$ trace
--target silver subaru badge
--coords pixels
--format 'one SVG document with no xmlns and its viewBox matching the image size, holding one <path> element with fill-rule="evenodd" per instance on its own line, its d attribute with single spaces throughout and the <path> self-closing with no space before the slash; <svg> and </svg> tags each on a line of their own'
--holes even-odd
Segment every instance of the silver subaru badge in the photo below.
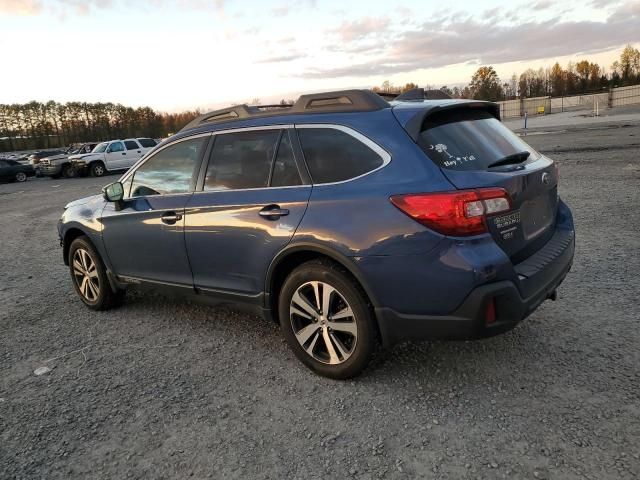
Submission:
<svg viewBox="0 0 640 480">
<path fill-rule="evenodd" d="M 541 177 L 541 180 L 544 185 L 549 185 L 551 182 L 551 177 L 549 173 L 545 172 L 544 172 Z"/>
</svg>

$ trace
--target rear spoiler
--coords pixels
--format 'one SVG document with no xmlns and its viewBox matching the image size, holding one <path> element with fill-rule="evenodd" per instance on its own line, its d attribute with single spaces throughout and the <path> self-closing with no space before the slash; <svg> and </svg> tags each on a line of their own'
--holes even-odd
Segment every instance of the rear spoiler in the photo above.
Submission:
<svg viewBox="0 0 640 480">
<path fill-rule="evenodd" d="M 461 100 L 438 104 L 429 105 L 428 103 L 424 103 L 424 109 L 421 109 L 405 123 L 404 128 L 412 139 L 417 142 L 423 126 L 426 119 L 432 115 L 440 112 L 454 110 L 466 110 L 471 109 L 484 111 L 489 113 L 500 121 L 500 107 L 497 103 L 482 101 L 469 101 Z"/>
</svg>

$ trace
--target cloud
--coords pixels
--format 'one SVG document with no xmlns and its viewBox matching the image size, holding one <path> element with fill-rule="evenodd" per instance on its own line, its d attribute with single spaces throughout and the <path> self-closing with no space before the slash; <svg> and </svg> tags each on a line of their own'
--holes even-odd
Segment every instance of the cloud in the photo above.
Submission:
<svg viewBox="0 0 640 480">
<path fill-rule="evenodd" d="M 34 15 L 39 14 L 42 10 L 42 2 L 38 0 L 0 0 L 0 13 L 18 15 Z"/>
<path fill-rule="evenodd" d="M 329 32 L 338 35 L 343 42 L 350 42 L 364 39 L 372 35 L 379 35 L 384 33 L 390 25 L 390 19 L 386 17 L 380 17 L 376 18 L 372 17 L 365 17 L 361 19 L 349 22 L 344 22 L 336 29 L 329 30 Z"/>
<path fill-rule="evenodd" d="M 202 10 L 212 9 L 220 15 L 224 15 L 225 0 L 140 0 L 133 4 L 124 0 L 54 0 L 47 2 L 40 0 L 0 0 L 0 13 L 11 15 L 39 15 L 47 12 L 63 16 L 72 13 L 79 15 L 88 15 L 94 11 L 107 9 L 117 4 L 127 7 L 134 5 L 138 8 L 155 8 L 171 4 L 184 8 Z"/>
<path fill-rule="evenodd" d="M 271 9 L 272 14 L 278 17 L 282 17 L 288 15 L 290 11 L 290 6 L 285 4 Z"/>
<path fill-rule="evenodd" d="M 289 62 L 297 60 L 305 57 L 307 55 L 300 53 L 291 53 L 291 54 L 269 57 L 253 62 L 259 64 L 278 63 Z"/>
<path fill-rule="evenodd" d="M 531 8 L 534 10 L 545 10 L 550 8 L 554 6 L 555 4 L 553 1 L 549 0 L 540 0 L 533 4 Z"/>
<path fill-rule="evenodd" d="M 609 21 L 618 22 L 630 17 L 638 19 L 640 21 L 640 1 L 636 1 L 625 4 L 621 6 L 609 17 Z M 638 37 L 640 38 L 640 22 L 635 25 L 639 33 Z"/>
<path fill-rule="evenodd" d="M 433 21 L 425 22 L 417 29 L 399 34 L 393 39 L 390 32 L 377 40 L 376 45 L 383 53 L 373 56 L 369 55 L 366 61 L 346 66 L 312 69 L 302 73 L 303 78 L 316 79 L 350 77 L 365 77 L 371 75 L 388 75 L 475 61 L 485 64 L 499 64 L 508 62 L 539 59 L 581 53 L 590 53 L 607 50 L 629 42 L 637 42 L 640 22 L 640 2 L 631 2 L 622 6 L 603 21 L 568 21 L 559 19 L 502 25 L 476 17 L 445 22 Z M 347 35 L 360 36 L 371 30 L 354 28 L 348 23 Z M 371 45 L 371 51 L 375 51 L 375 46 Z"/>
</svg>

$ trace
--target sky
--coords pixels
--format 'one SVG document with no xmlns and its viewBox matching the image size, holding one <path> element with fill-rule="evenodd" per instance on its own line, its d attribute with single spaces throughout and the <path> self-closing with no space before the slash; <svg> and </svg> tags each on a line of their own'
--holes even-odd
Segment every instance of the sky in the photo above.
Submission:
<svg viewBox="0 0 640 480">
<path fill-rule="evenodd" d="M 460 0 L 452 3 L 428 0 L 389 1 L 365 0 L 25 0 L 0 0 L 0 103 L 17 103 L 35 100 L 114 102 L 136 107 L 146 105 L 161 111 L 214 108 L 259 99 L 262 104 L 297 97 L 300 93 L 347 88 L 369 88 L 388 80 L 398 86 L 408 82 L 434 86 L 467 84 L 479 65 L 493 65 L 503 81 L 528 69 L 587 58 L 609 68 L 626 43 L 640 47 L 640 0 L 525 1 L 513 0 L 508 2 Z"/>
</svg>

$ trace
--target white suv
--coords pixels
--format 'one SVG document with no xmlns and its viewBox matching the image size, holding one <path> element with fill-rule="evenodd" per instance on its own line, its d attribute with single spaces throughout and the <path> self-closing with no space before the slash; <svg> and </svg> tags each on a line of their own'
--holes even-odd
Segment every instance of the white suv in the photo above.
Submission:
<svg viewBox="0 0 640 480">
<path fill-rule="evenodd" d="M 144 154 L 156 146 L 157 142 L 150 138 L 131 138 L 123 140 L 114 140 L 98 144 L 91 153 L 78 155 L 72 155 L 69 159 L 77 171 L 81 172 L 86 171 L 91 175 L 96 177 L 103 176 L 106 172 L 111 171 L 126 170 L 136 163 Z"/>
</svg>

